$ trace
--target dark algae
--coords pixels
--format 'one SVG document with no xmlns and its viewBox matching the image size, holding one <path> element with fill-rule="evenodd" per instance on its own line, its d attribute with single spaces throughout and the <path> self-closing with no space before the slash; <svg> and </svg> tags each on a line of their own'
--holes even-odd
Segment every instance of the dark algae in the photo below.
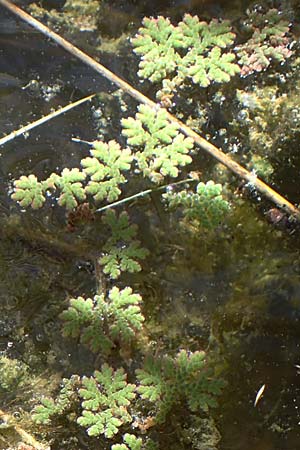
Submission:
<svg viewBox="0 0 300 450">
<path fill-rule="evenodd" d="M 23 8 L 159 103 L 156 109 L 136 104 L 132 99 L 0 7 L 0 126 L 3 136 L 68 103 L 92 93 L 98 94 L 90 101 L 1 146 L 0 163 L 1 194 L 0 199 L 0 449 L 7 450 L 155 450 L 295 450 L 300 448 L 300 347 L 300 282 L 299 223 L 263 197 L 250 182 L 243 183 L 197 148 L 167 116 L 164 107 L 294 203 L 299 204 L 299 63 L 299 6 L 293 0 L 252 2 L 212 0 L 141 2 L 126 0 L 17 2 Z"/>
</svg>

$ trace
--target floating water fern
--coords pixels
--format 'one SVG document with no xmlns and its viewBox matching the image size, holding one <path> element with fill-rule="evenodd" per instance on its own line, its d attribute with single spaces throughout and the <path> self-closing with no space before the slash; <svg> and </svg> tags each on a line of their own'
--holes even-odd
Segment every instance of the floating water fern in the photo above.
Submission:
<svg viewBox="0 0 300 450">
<path fill-rule="evenodd" d="M 118 433 L 119 429 L 122 425 L 133 421 L 129 409 L 131 402 L 136 396 L 135 391 L 136 385 L 127 383 L 127 376 L 122 368 L 115 371 L 107 364 L 103 364 L 100 371 L 95 371 L 93 377 L 83 377 L 82 382 L 83 388 L 79 390 L 79 396 L 83 399 L 82 406 L 83 410 L 82 414 L 76 421 L 87 429 L 87 433 L 91 436 L 97 436 L 104 434 L 106 438 L 111 438 Z"/>
<path fill-rule="evenodd" d="M 121 444 L 115 444 L 111 446 L 111 450 L 159 450 L 158 446 L 155 442 L 150 439 L 145 440 L 144 442 L 142 438 L 139 438 L 132 434 L 126 433 L 123 437 L 123 443 Z"/>
<path fill-rule="evenodd" d="M 36 176 L 32 174 L 28 176 L 22 176 L 14 182 L 14 192 L 12 195 L 13 200 L 17 201 L 22 207 L 26 207 L 30 206 L 34 209 L 38 209 L 41 208 L 46 200 L 45 196 L 45 192 L 49 187 L 48 182 L 39 182 Z"/>
<path fill-rule="evenodd" d="M 157 82 L 166 79 L 176 79 L 175 85 L 180 85 L 188 78 L 194 83 L 206 88 L 211 82 L 228 82 L 231 77 L 240 71 L 238 65 L 234 63 L 235 54 L 224 50 L 229 46 L 233 44 L 235 36 L 228 21 L 221 21 L 213 20 L 209 23 L 200 21 L 198 17 L 186 14 L 178 26 L 173 26 L 168 19 L 163 17 L 153 18 L 144 18 L 143 24 L 135 38 L 131 41 L 134 48 L 134 52 L 141 55 L 140 69 L 138 73 L 141 78 L 148 79 L 152 82 Z"/>
<path fill-rule="evenodd" d="M 58 204 L 69 210 L 73 210 L 89 196 L 96 202 L 105 200 L 109 202 L 117 201 L 121 193 L 120 186 L 128 181 L 124 173 L 132 169 L 134 160 L 139 171 L 154 182 L 159 182 L 166 176 L 177 177 L 179 173 L 179 168 L 193 161 L 189 154 L 193 147 L 193 140 L 185 137 L 178 130 L 178 125 L 170 122 L 164 109 L 156 110 L 144 105 L 140 105 L 135 118 L 131 117 L 122 120 L 123 134 L 127 136 L 127 143 L 138 151 L 132 152 L 129 147 L 124 149 L 115 141 L 104 142 L 98 141 L 93 142 L 90 151 L 90 156 L 82 159 L 81 164 L 82 170 L 78 168 L 70 169 L 66 168 L 59 174 L 53 173 L 45 181 L 39 181 L 34 175 L 24 176 L 14 182 L 14 191 L 11 197 L 20 203 L 22 207 L 30 206 L 35 209 L 42 207 L 47 197 L 57 193 Z"/>
<path fill-rule="evenodd" d="M 254 72 L 260 72 L 269 66 L 272 61 L 282 62 L 291 56 L 293 52 L 289 47 L 291 41 L 288 37 L 288 33 L 290 29 L 290 25 L 288 21 L 284 19 L 277 9 L 270 9 L 263 13 L 259 10 L 255 9 L 248 13 L 248 17 L 246 24 L 252 33 L 251 38 L 237 47 L 237 54 L 239 58 L 239 63 L 242 67 L 241 74 L 246 76 Z"/>
<path fill-rule="evenodd" d="M 127 138 L 128 145 L 141 149 L 135 153 L 135 157 L 139 170 L 153 181 L 158 182 L 162 181 L 165 176 L 177 177 L 179 172 L 179 168 L 192 162 L 192 158 L 189 154 L 193 147 L 193 139 L 184 137 L 178 130 L 179 126 L 175 123 L 170 122 L 164 109 L 153 109 L 146 105 L 140 105 L 135 118 L 130 117 L 122 120 L 123 131 L 122 132 Z"/>
<path fill-rule="evenodd" d="M 115 279 L 119 277 L 121 273 L 126 271 L 131 273 L 141 271 L 141 266 L 139 261 L 145 258 L 149 253 L 147 249 L 141 247 L 139 241 L 135 239 L 137 232 L 137 226 L 133 224 L 130 224 L 128 215 L 126 212 L 122 212 L 118 217 L 114 210 L 110 209 L 103 215 L 102 222 L 109 226 L 110 230 L 110 236 L 103 247 L 103 256 L 99 259 L 99 263 L 103 266 L 103 272 L 112 278 Z"/>
<path fill-rule="evenodd" d="M 126 179 L 122 172 L 128 171 L 130 169 L 133 158 L 130 149 L 122 149 L 116 141 L 110 141 L 108 144 L 100 141 L 93 142 L 93 148 L 90 152 L 92 157 L 88 157 L 80 161 L 84 172 L 91 178 L 86 187 L 86 193 L 91 194 L 96 202 L 106 199 L 110 202 L 116 201 L 121 193 L 119 185 L 125 183 Z"/>
<path fill-rule="evenodd" d="M 60 315 L 64 323 L 63 332 L 65 336 L 80 337 L 81 342 L 89 346 L 93 352 L 97 352 L 110 353 L 116 342 L 121 343 L 130 344 L 136 336 L 136 333 L 142 329 L 144 318 L 141 312 L 140 306 L 142 299 L 139 294 L 134 294 L 131 288 L 127 287 L 120 291 L 117 287 L 112 287 L 106 299 L 104 294 L 85 299 L 82 297 L 71 299 L 69 308 Z"/>
<path fill-rule="evenodd" d="M 80 386 L 79 376 L 73 375 L 70 379 L 64 378 L 62 381 L 61 388 L 56 398 L 44 397 L 40 400 L 40 404 L 33 409 L 32 414 L 33 419 L 36 423 L 43 424 L 49 424 L 55 418 L 65 415 L 69 412 L 75 409 L 79 405 L 79 401 L 77 391 L 79 384 Z"/>
<path fill-rule="evenodd" d="M 157 423 L 164 422 L 174 405 L 181 404 L 182 406 L 186 403 L 191 412 L 202 410 L 206 412 L 210 409 L 208 408 L 217 406 L 216 398 L 221 392 L 224 385 L 223 380 L 214 378 L 212 371 L 207 367 L 206 356 L 204 352 L 189 353 L 182 349 L 175 359 L 166 356 L 160 359 L 149 358 L 145 361 L 144 368 L 136 371 L 139 384 L 137 391 L 143 399 L 153 403 L 156 414 L 155 419 Z"/>
<path fill-rule="evenodd" d="M 208 181 L 206 184 L 202 182 L 198 183 L 195 192 L 184 190 L 177 192 L 170 191 L 163 195 L 169 207 L 170 208 L 183 207 L 183 212 L 187 219 L 197 221 L 200 225 L 202 227 L 206 229 L 213 229 L 220 224 L 225 215 L 229 210 L 229 204 L 222 196 L 222 184 L 216 184 L 212 181 Z"/>
<path fill-rule="evenodd" d="M 78 168 L 71 169 L 65 168 L 62 172 L 60 176 L 54 173 L 47 179 L 49 186 L 57 188 L 61 193 L 58 199 L 58 204 L 64 207 L 69 210 L 73 209 L 78 206 L 78 203 L 84 201 L 86 197 L 85 191 L 83 187 L 82 182 L 86 179 L 85 174 L 81 172 Z"/>
<path fill-rule="evenodd" d="M 124 443 L 122 444 L 115 444 L 111 446 L 111 450 L 142 450 L 143 444 L 142 438 L 138 438 L 134 435 L 127 433 L 123 436 L 123 439 Z"/>
</svg>

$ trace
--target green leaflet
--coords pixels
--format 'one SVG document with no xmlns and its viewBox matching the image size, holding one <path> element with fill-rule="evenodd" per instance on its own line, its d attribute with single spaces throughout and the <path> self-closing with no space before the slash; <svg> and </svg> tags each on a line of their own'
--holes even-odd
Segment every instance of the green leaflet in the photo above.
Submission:
<svg viewBox="0 0 300 450">
<path fill-rule="evenodd" d="M 212 181 L 208 181 L 206 184 L 202 182 L 198 183 L 195 193 L 189 190 L 183 190 L 179 192 L 168 192 L 162 196 L 167 202 L 169 208 L 183 207 L 183 213 L 188 220 L 194 220 L 203 228 L 209 230 L 216 228 L 222 221 L 225 215 L 230 209 L 229 203 L 222 197 L 222 184 L 216 184 Z"/>
<path fill-rule="evenodd" d="M 193 139 L 184 137 L 184 135 L 178 131 L 178 125 L 170 122 L 164 109 L 155 110 L 146 105 L 139 105 L 138 112 L 134 118 L 123 119 L 122 122 L 123 129 L 122 134 L 126 136 L 128 144 L 139 148 L 135 155 L 138 167 L 145 177 L 149 177 L 152 181 L 157 183 L 162 181 L 165 176 L 177 177 L 179 172 L 179 168 L 193 162 L 189 152 L 193 149 Z"/>
<path fill-rule="evenodd" d="M 167 79 L 176 80 L 175 84 L 180 85 L 189 77 L 196 84 L 205 87 L 214 82 L 228 82 L 232 76 L 240 72 L 239 66 L 233 62 L 235 58 L 235 54 L 225 52 L 226 48 L 234 43 L 235 34 L 230 31 L 231 28 L 228 21 L 213 20 L 209 23 L 200 21 L 198 17 L 186 14 L 177 27 L 173 26 L 168 19 L 161 17 L 143 20 L 143 27 L 140 28 L 136 37 L 131 40 L 135 53 L 142 55 L 138 74 L 141 78 L 148 79 L 152 82 L 159 82 Z"/>
<path fill-rule="evenodd" d="M 34 209 L 38 209 L 43 206 L 46 199 L 44 194 L 47 188 L 47 184 L 38 181 L 34 174 L 27 176 L 21 176 L 19 180 L 14 181 L 14 192 L 12 195 L 12 199 L 20 203 L 21 207 L 26 207 L 30 206 Z"/>
<path fill-rule="evenodd" d="M 56 398 L 44 397 L 40 399 L 40 404 L 35 407 L 32 412 L 32 416 L 34 421 L 39 424 L 50 424 L 52 420 L 57 417 L 65 415 L 75 407 L 77 406 L 78 400 L 77 390 L 79 382 L 79 376 L 73 375 L 70 379 L 64 378 L 62 381 L 61 388 Z"/>
<path fill-rule="evenodd" d="M 221 391 L 224 386 L 223 380 L 214 378 L 212 373 L 207 364 L 205 352 L 197 352 L 191 353 L 183 350 L 178 353 L 175 359 L 167 356 L 160 359 L 149 358 L 145 360 L 144 369 L 138 369 L 136 372 L 139 383 L 137 390 L 141 397 L 153 403 L 156 411 L 156 421 L 159 423 L 164 422 L 167 416 L 174 405 L 179 403 L 186 402 L 190 410 L 195 412 L 201 409 L 207 412 L 210 407 L 216 407 L 216 396 L 220 395 Z"/>
<path fill-rule="evenodd" d="M 106 199 L 110 202 L 117 200 L 121 192 L 119 188 L 119 184 L 125 183 L 126 179 L 122 173 L 130 169 L 133 158 L 130 149 L 122 149 L 118 143 L 114 141 L 109 141 L 107 144 L 100 141 L 93 142 L 93 148 L 90 152 L 92 156 L 81 160 L 81 165 L 84 171 L 90 178 L 85 191 L 93 196 L 96 202 Z"/>
<path fill-rule="evenodd" d="M 82 183 L 85 179 L 85 174 L 81 172 L 78 168 L 71 169 L 65 168 L 62 172 L 60 176 L 54 173 L 49 177 L 48 181 L 61 191 L 58 201 L 58 205 L 66 207 L 69 211 L 73 209 L 77 206 L 79 202 L 83 202 L 85 200 L 86 196 Z"/>
<path fill-rule="evenodd" d="M 141 330 L 144 320 L 140 306 L 142 299 L 139 294 L 133 294 L 131 287 L 125 287 L 122 291 L 115 287 L 110 290 L 107 298 L 103 295 L 95 295 L 93 299 L 80 297 L 70 300 L 68 309 L 62 312 L 60 317 L 64 321 L 63 332 L 65 336 L 69 336 L 74 338 L 79 337 L 82 343 L 88 346 L 93 352 L 101 352 L 105 354 L 109 354 L 115 345 L 116 342 L 128 345 L 135 339 L 137 332 Z"/>
<path fill-rule="evenodd" d="M 111 446 L 111 450 L 141 450 L 143 446 L 143 442 L 141 438 L 138 438 L 134 435 L 127 433 L 123 436 L 123 439 L 124 443 L 122 444 L 115 444 Z"/>
<path fill-rule="evenodd" d="M 83 377 L 82 382 L 83 388 L 79 390 L 79 396 L 83 399 L 82 406 L 83 409 L 82 414 L 77 420 L 78 423 L 86 428 L 89 436 L 98 436 L 103 433 L 108 439 L 117 434 L 121 425 L 132 421 L 129 409 L 131 402 L 136 396 L 135 391 L 136 385 L 127 383 L 127 376 L 122 368 L 115 371 L 107 364 L 103 364 L 100 372 L 96 370 L 91 378 Z"/>
<path fill-rule="evenodd" d="M 65 168 L 61 173 L 61 175 L 54 173 L 44 181 L 39 181 L 34 175 L 24 176 L 14 182 L 14 192 L 11 197 L 20 203 L 21 206 L 26 207 L 30 206 L 35 209 L 42 207 L 46 199 L 46 193 L 50 194 L 54 191 L 58 191 L 58 204 L 64 207 L 68 210 L 72 210 L 85 201 L 86 197 L 90 195 L 97 202 L 101 201 L 105 199 L 110 202 L 117 200 L 121 192 L 119 185 L 127 181 L 122 172 L 129 171 L 133 158 L 130 148 L 123 149 L 114 140 L 107 143 L 96 141 L 90 151 L 91 156 L 81 160 L 82 171 L 78 168 L 69 169 Z"/>
<path fill-rule="evenodd" d="M 143 260 L 149 253 L 147 249 L 140 247 L 140 242 L 135 239 L 137 232 L 137 226 L 130 224 L 128 215 L 124 212 L 117 216 L 114 210 L 110 209 L 109 208 L 103 216 L 102 220 L 104 224 L 108 225 L 110 229 L 110 236 L 104 245 L 103 248 L 104 255 L 98 260 L 103 267 L 103 272 L 114 279 L 118 278 L 121 274 L 121 272 L 129 272 L 131 273 L 141 271 L 141 266 L 138 260 Z"/>
<path fill-rule="evenodd" d="M 179 29 L 173 26 L 168 19 L 160 16 L 157 19 L 143 18 L 143 27 L 139 29 L 137 36 L 131 40 L 135 53 L 142 55 L 142 59 L 140 63 L 140 69 L 138 74 L 141 78 L 148 79 L 153 82 L 160 81 L 176 70 L 176 66 L 180 60 L 180 56 L 176 49 L 182 47 L 182 35 Z"/>
</svg>

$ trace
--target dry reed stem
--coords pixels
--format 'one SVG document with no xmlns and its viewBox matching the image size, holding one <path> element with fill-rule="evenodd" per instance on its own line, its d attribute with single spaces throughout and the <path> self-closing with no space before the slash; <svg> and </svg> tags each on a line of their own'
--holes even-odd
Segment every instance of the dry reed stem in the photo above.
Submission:
<svg viewBox="0 0 300 450">
<path fill-rule="evenodd" d="M 1 138 L 0 139 L 0 146 L 10 141 L 23 134 L 28 132 L 38 126 L 72 109 L 87 101 L 91 100 L 96 94 L 93 94 L 60 108 L 41 118 L 20 128 Z"/>
</svg>

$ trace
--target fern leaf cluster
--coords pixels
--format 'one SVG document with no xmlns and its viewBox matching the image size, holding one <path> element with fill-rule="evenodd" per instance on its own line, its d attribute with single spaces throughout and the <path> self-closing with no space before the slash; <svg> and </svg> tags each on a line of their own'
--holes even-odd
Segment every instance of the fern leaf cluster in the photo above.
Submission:
<svg viewBox="0 0 300 450">
<path fill-rule="evenodd" d="M 168 19 L 163 17 L 153 18 L 145 18 L 141 27 L 132 42 L 135 53 L 141 55 L 138 74 L 141 78 L 156 82 L 166 79 L 176 79 L 176 84 L 180 85 L 187 79 L 191 79 L 193 83 L 205 87 L 214 82 L 227 82 L 231 77 L 240 71 L 238 65 L 234 63 L 235 57 L 234 53 L 226 51 L 227 47 L 233 44 L 235 36 L 232 32 L 228 21 L 221 21 L 213 20 L 209 23 L 200 21 L 198 17 L 186 14 L 178 26 L 173 26 Z"/>
<path fill-rule="evenodd" d="M 216 184 L 211 180 L 206 183 L 200 182 L 196 188 L 196 192 L 185 190 L 178 192 L 168 191 L 164 196 L 169 208 L 182 207 L 184 214 L 188 220 L 194 220 L 199 223 L 201 227 L 208 230 L 213 229 L 220 224 L 225 215 L 229 210 L 229 204 L 222 196 L 222 184 Z"/>
<path fill-rule="evenodd" d="M 90 151 L 91 156 L 81 160 L 82 170 L 78 168 L 69 169 L 67 168 L 63 169 L 61 175 L 53 173 L 45 181 L 39 181 L 34 175 L 24 176 L 14 182 L 14 192 L 11 197 L 20 203 L 21 206 L 26 207 L 30 206 L 35 209 L 42 207 L 46 200 L 46 196 L 54 192 L 58 193 L 58 204 L 64 207 L 68 210 L 72 210 L 85 200 L 88 194 L 97 202 L 105 199 L 111 202 L 117 199 L 121 193 L 120 185 L 127 181 L 123 173 L 129 170 L 133 159 L 130 149 L 122 149 L 114 140 L 107 143 L 95 141 L 93 147 Z"/>
<path fill-rule="evenodd" d="M 268 67 L 274 61 L 283 62 L 293 54 L 292 50 L 289 48 L 290 40 L 287 35 L 290 29 L 290 25 L 288 21 L 282 18 L 277 9 L 270 9 L 263 13 L 256 10 L 248 14 L 248 27 L 252 32 L 251 38 L 237 47 L 237 53 L 241 67 L 241 75 L 246 76 L 254 72 L 260 72 Z"/>
<path fill-rule="evenodd" d="M 126 179 L 123 172 L 128 171 L 130 169 L 133 158 L 130 149 L 121 149 L 120 145 L 115 141 L 111 141 L 107 144 L 99 141 L 94 143 L 94 147 L 90 152 L 92 157 L 85 158 L 81 162 L 84 172 L 91 177 L 85 191 L 93 196 L 95 201 L 98 202 L 106 199 L 110 202 L 116 201 L 121 193 L 119 185 L 125 183 Z"/>
<path fill-rule="evenodd" d="M 148 250 L 140 246 L 140 242 L 135 238 L 137 233 L 137 225 L 130 224 L 128 214 L 123 211 L 118 217 L 113 209 L 109 209 L 102 219 L 103 223 L 107 225 L 110 229 L 110 236 L 103 247 L 103 256 L 99 259 L 99 263 L 103 266 L 103 272 L 108 275 L 113 279 L 118 278 L 122 272 L 126 271 L 131 273 L 141 271 L 141 266 L 139 260 L 143 260 L 149 253 Z"/>
<path fill-rule="evenodd" d="M 117 201 L 121 193 L 120 186 L 127 182 L 124 173 L 130 171 L 135 160 L 138 171 L 156 183 L 162 181 L 165 176 L 177 177 L 179 173 L 179 168 L 193 162 L 189 154 L 193 147 L 193 140 L 186 137 L 178 131 L 178 125 L 171 123 L 165 110 L 161 109 L 156 110 L 144 105 L 140 105 L 135 118 L 131 117 L 122 120 L 123 133 L 127 138 L 128 144 L 137 149 L 134 153 L 128 148 L 123 149 L 116 141 L 105 142 L 95 141 L 90 151 L 90 156 L 82 159 L 81 164 L 82 169 L 76 168 L 71 169 L 65 168 L 60 174 L 52 173 L 45 181 L 39 181 L 34 175 L 24 176 L 14 182 L 14 191 L 11 197 L 23 207 L 30 206 L 35 209 L 42 208 L 48 196 L 53 194 L 57 195 L 58 204 L 72 211 L 85 201 L 89 195 L 96 203 L 105 200 L 109 202 Z M 132 247 L 131 254 L 138 251 Z"/>
<path fill-rule="evenodd" d="M 177 177 L 179 172 L 178 168 L 186 165 L 192 162 L 192 158 L 189 154 L 193 147 L 193 139 L 184 137 L 178 130 L 178 124 L 170 122 L 164 109 L 155 110 L 146 105 L 140 105 L 135 118 L 130 117 L 122 120 L 123 131 L 122 132 L 127 138 L 128 144 L 134 147 L 138 147 L 138 151 L 134 153 L 138 168 L 144 176 L 149 177 L 152 181 L 157 183 L 162 181 L 165 176 Z"/>
<path fill-rule="evenodd" d="M 28 176 L 22 176 L 14 182 L 14 193 L 12 194 L 12 198 L 17 201 L 18 201 L 21 206 L 26 208 L 26 207 L 30 206 L 34 209 L 38 209 L 43 206 L 46 199 L 45 196 L 45 192 L 48 187 L 48 183 L 39 182 L 35 175 L 32 174 Z"/>
<path fill-rule="evenodd" d="M 207 412 L 210 407 L 214 407 L 217 405 L 216 398 L 220 394 L 224 384 L 222 380 L 214 378 L 212 373 L 208 368 L 204 352 L 189 353 L 182 349 L 175 359 L 168 357 L 164 357 L 160 359 L 148 358 L 145 362 L 144 369 L 137 369 L 137 376 L 139 383 L 137 390 L 143 399 L 147 400 L 155 405 L 157 422 L 164 422 L 174 405 L 184 402 L 188 405 L 189 409 L 194 412 L 200 409 Z"/>
<path fill-rule="evenodd" d="M 74 405 L 79 404 L 79 401 L 77 393 L 77 389 L 79 385 L 79 376 L 73 375 L 70 379 L 64 378 L 62 382 L 60 391 L 55 399 L 49 397 L 45 397 L 41 398 L 40 403 L 33 409 L 32 414 L 33 419 L 36 423 L 41 424 L 48 425 L 55 418 L 66 414 L 74 409 Z"/>
<path fill-rule="evenodd" d="M 58 204 L 64 207 L 69 210 L 73 209 L 78 206 L 79 202 L 83 202 L 85 200 L 86 196 L 82 183 L 85 179 L 85 174 L 81 172 L 78 168 L 69 169 L 65 168 L 62 172 L 60 176 L 54 173 L 49 177 L 48 181 L 50 185 L 58 189 L 61 193 L 58 200 Z"/>
<path fill-rule="evenodd" d="M 83 387 L 79 390 L 79 396 L 83 399 L 82 406 L 83 409 L 82 414 L 76 421 L 87 429 L 87 433 L 91 436 L 98 436 L 103 433 L 108 439 L 117 434 L 121 425 L 133 421 L 129 409 L 131 402 L 136 396 L 135 391 L 136 385 L 127 383 L 127 376 L 122 368 L 115 371 L 107 364 L 103 364 L 100 371 L 95 371 L 93 377 L 82 377 L 82 383 Z"/>
<path fill-rule="evenodd" d="M 115 444 L 111 446 L 111 450 L 142 450 L 143 446 L 143 442 L 141 438 L 138 438 L 134 435 L 127 433 L 123 436 L 123 439 L 124 443 L 122 444 Z"/>
<path fill-rule="evenodd" d="M 75 338 L 79 337 L 82 343 L 88 345 L 92 351 L 97 352 L 110 353 L 116 342 L 129 344 L 135 337 L 137 332 L 141 330 L 143 325 L 144 317 L 141 312 L 140 306 L 142 299 L 139 294 L 134 294 L 129 286 L 120 291 L 115 285 L 110 291 L 107 298 L 103 295 L 95 295 L 93 299 L 80 297 L 69 300 L 69 308 L 61 313 L 61 317 L 64 322 L 63 332 L 65 336 L 69 336 Z"/>
</svg>

